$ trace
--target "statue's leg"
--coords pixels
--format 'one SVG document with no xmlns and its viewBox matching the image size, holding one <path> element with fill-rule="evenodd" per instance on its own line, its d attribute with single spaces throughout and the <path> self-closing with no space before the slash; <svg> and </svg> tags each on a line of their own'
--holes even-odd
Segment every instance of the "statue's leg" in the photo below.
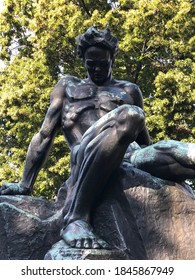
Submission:
<svg viewBox="0 0 195 280">
<path fill-rule="evenodd" d="M 62 233 L 62 236 L 68 244 L 74 247 L 106 247 L 106 243 L 99 239 L 94 233 L 89 223 L 90 219 L 91 208 L 97 201 L 104 190 L 108 181 L 111 176 L 120 165 L 123 159 L 126 150 L 129 144 L 134 141 L 139 133 L 143 129 L 144 123 L 144 114 L 142 110 L 136 106 L 123 105 L 108 113 L 100 119 L 91 127 L 87 130 L 83 137 L 76 156 L 76 165 L 73 171 L 75 184 L 72 190 L 71 197 L 72 202 L 65 218 L 65 227 Z"/>
<path fill-rule="evenodd" d="M 164 140 L 157 143 L 142 149 L 135 151 L 131 158 L 131 163 L 136 167 L 149 173 L 154 176 L 164 179 L 171 180 L 176 182 L 180 182 L 186 179 L 195 178 L 195 144 L 190 143 L 186 143 L 173 140 Z"/>
</svg>

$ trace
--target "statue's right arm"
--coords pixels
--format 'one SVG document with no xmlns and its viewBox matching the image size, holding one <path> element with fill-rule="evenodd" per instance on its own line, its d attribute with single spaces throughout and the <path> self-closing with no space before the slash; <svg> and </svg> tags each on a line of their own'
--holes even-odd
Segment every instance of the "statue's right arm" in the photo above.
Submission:
<svg viewBox="0 0 195 280">
<path fill-rule="evenodd" d="M 61 79 L 57 84 L 52 92 L 50 101 L 50 105 L 47 112 L 43 123 L 39 132 L 33 137 L 31 141 L 27 152 L 25 165 L 23 174 L 22 179 L 20 183 L 4 183 L 0 189 L 0 194 L 3 195 L 26 194 L 27 195 L 31 193 L 33 188 L 34 183 L 40 170 L 47 158 L 52 144 L 57 130 L 60 128 L 61 120 L 61 115 L 63 103 L 64 93 L 64 85 Z"/>
</svg>

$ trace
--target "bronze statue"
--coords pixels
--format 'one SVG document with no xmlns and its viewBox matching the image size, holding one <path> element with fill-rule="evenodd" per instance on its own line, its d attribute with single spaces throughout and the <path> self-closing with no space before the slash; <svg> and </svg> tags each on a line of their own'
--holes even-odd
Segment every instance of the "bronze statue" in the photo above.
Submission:
<svg viewBox="0 0 195 280">
<path fill-rule="evenodd" d="M 50 104 L 44 121 L 40 130 L 33 138 L 28 149 L 23 176 L 21 183 L 4 183 L 1 190 L 1 195 L 30 194 L 38 173 L 47 157 L 57 130 L 62 127 L 67 142 L 71 151 L 71 176 L 68 181 L 70 188 L 69 199 L 66 206 L 68 210 L 64 219 L 64 227 L 61 232 L 62 237 L 69 246 L 79 248 L 109 248 L 109 245 L 95 234 L 90 222 L 91 209 L 104 191 L 110 178 L 121 165 L 123 161 L 128 161 L 136 167 L 146 171 L 160 178 L 179 181 L 189 178 L 195 178 L 195 144 L 183 143 L 176 141 L 162 141 L 152 145 L 145 123 L 145 117 L 143 109 L 143 99 L 142 94 L 138 86 L 127 81 L 115 80 L 112 75 L 112 68 L 118 49 L 117 39 L 112 36 L 109 29 L 100 31 L 95 27 L 90 27 L 86 32 L 77 38 L 78 54 L 83 60 L 88 76 L 85 80 L 70 76 L 65 76 L 59 81 L 52 92 Z"/>
</svg>

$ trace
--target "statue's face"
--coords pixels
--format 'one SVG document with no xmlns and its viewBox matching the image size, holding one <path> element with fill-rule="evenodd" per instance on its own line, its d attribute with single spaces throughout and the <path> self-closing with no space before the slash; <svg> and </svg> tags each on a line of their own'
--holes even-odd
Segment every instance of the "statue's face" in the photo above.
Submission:
<svg viewBox="0 0 195 280">
<path fill-rule="evenodd" d="M 109 50 L 101 48 L 102 47 L 91 47 L 86 50 L 85 55 L 84 64 L 89 76 L 93 82 L 97 84 L 98 85 L 100 85 L 107 81 L 111 76 L 112 72 L 112 62 L 111 55 L 109 51 Z"/>
</svg>

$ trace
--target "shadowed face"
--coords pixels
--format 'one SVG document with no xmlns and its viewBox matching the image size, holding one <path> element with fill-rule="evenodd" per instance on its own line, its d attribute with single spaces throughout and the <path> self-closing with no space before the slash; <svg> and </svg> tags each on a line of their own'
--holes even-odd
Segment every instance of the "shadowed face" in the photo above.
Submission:
<svg viewBox="0 0 195 280">
<path fill-rule="evenodd" d="M 84 64 L 90 78 L 95 84 L 100 85 L 107 81 L 107 80 L 111 78 L 112 74 L 112 62 L 111 55 L 109 51 L 109 50 L 99 47 L 91 47 L 87 49 L 85 53 Z"/>
</svg>

